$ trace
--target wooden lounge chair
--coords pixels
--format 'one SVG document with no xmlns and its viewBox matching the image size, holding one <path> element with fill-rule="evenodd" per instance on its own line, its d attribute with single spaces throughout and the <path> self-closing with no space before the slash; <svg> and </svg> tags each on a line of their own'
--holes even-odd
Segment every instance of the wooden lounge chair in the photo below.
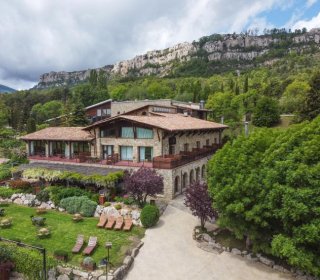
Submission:
<svg viewBox="0 0 320 280">
<path fill-rule="evenodd" d="M 98 222 L 97 227 L 102 228 L 104 227 L 107 222 L 108 218 L 106 214 L 104 213 L 102 213 L 100 217 L 99 224 Z"/>
<path fill-rule="evenodd" d="M 122 216 L 120 217 L 118 217 L 116 221 L 116 223 L 114 227 L 115 230 L 121 230 L 124 224 L 124 220 Z"/>
<path fill-rule="evenodd" d="M 86 255 L 91 255 L 93 251 L 97 245 L 97 237 L 92 237 L 92 235 L 89 239 L 89 241 L 87 247 L 84 249 L 83 254 Z"/>
<path fill-rule="evenodd" d="M 124 225 L 123 230 L 126 231 L 130 231 L 133 225 L 133 222 L 131 218 L 125 218 L 124 221 Z"/>
<path fill-rule="evenodd" d="M 106 229 L 112 229 L 115 223 L 115 218 L 113 216 L 109 216 L 111 217 L 108 217 L 108 221 L 106 225 L 105 226 Z"/>
<path fill-rule="evenodd" d="M 73 247 L 72 252 L 73 253 L 79 253 L 84 243 L 84 236 L 82 235 L 78 235 L 75 246 Z"/>
</svg>

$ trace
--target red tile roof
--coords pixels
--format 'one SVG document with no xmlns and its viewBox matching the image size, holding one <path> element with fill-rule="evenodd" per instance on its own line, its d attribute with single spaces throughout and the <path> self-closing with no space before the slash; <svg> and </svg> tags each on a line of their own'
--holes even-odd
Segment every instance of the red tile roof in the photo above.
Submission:
<svg viewBox="0 0 320 280">
<path fill-rule="evenodd" d="M 49 127 L 26 135 L 21 137 L 22 140 L 42 140 L 73 141 L 90 141 L 94 139 L 94 136 L 92 135 L 87 131 L 83 130 L 85 128 L 83 127 Z"/>
<path fill-rule="evenodd" d="M 169 131 L 199 130 L 205 130 L 224 129 L 228 127 L 228 126 L 221 124 L 192 117 L 188 116 L 184 116 L 183 114 L 175 114 L 157 113 L 150 116 L 121 115 L 111 118 L 105 120 L 85 128 L 88 129 L 97 125 L 106 124 L 111 121 L 120 120 L 126 120 L 159 128 Z"/>
</svg>

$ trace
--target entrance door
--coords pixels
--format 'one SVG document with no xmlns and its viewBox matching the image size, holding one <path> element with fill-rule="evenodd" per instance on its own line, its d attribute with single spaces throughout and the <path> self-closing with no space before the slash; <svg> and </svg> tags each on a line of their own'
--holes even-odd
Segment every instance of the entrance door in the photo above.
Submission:
<svg viewBox="0 0 320 280">
<path fill-rule="evenodd" d="M 103 154 L 103 159 L 107 159 L 109 157 L 107 156 L 112 156 L 114 152 L 114 146 L 112 145 L 104 145 L 102 146 Z"/>
<path fill-rule="evenodd" d="M 133 147 L 131 146 L 121 146 L 120 148 L 121 154 L 120 152 L 121 160 L 125 160 L 132 161 L 133 159 Z"/>
</svg>

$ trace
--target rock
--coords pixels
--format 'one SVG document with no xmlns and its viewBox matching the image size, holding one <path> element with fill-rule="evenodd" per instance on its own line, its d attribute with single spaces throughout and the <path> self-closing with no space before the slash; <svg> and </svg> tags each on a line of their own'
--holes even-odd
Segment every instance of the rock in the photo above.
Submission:
<svg viewBox="0 0 320 280">
<path fill-rule="evenodd" d="M 123 216 L 124 216 L 128 215 L 130 211 L 127 209 L 121 209 L 120 211 L 120 215 Z"/>
<path fill-rule="evenodd" d="M 51 209 L 51 206 L 48 204 L 44 202 L 42 202 L 40 206 L 40 208 Z"/>
<path fill-rule="evenodd" d="M 30 201 L 28 200 L 24 200 L 23 203 L 23 205 L 29 205 L 30 203 Z"/>
<path fill-rule="evenodd" d="M 237 255 L 241 255 L 241 251 L 239 249 L 235 248 L 234 247 L 231 251 L 232 254 Z"/>
<path fill-rule="evenodd" d="M 88 278 L 89 274 L 89 273 L 74 269 L 73 271 L 73 275 L 85 278 Z"/>
<path fill-rule="evenodd" d="M 144 244 L 144 242 L 142 241 L 140 242 L 139 242 L 136 248 L 140 249 Z"/>
<path fill-rule="evenodd" d="M 256 262 L 257 260 L 258 262 L 258 258 L 254 256 L 250 253 L 245 256 L 248 260 Z"/>
<path fill-rule="evenodd" d="M 59 207 L 58 210 L 60 212 L 64 212 L 66 210 L 63 208 Z"/>
<path fill-rule="evenodd" d="M 57 266 L 57 271 L 61 274 L 63 274 L 70 275 L 72 271 L 72 268 L 69 267 Z"/>
<path fill-rule="evenodd" d="M 121 267 L 120 267 L 117 269 L 116 270 L 114 273 L 114 279 L 117 280 L 122 280 L 125 273 L 124 268 L 122 265 Z"/>
<path fill-rule="evenodd" d="M 69 275 L 63 274 L 59 276 L 58 276 L 57 280 L 69 280 L 71 279 L 67 276 Z"/>
<path fill-rule="evenodd" d="M 139 252 L 139 248 L 134 248 L 132 251 L 131 255 L 133 258 L 137 256 Z"/>
<path fill-rule="evenodd" d="M 31 201 L 35 199 L 37 197 L 34 195 L 30 194 L 26 194 L 25 197 L 25 199 Z"/>
<path fill-rule="evenodd" d="M 131 216 L 133 220 L 139 220 L 140 218 L 140 212 L 138 210 L 134 210 L 131 212 Z"/>
<path fill-rule="evenodd" d="M 208 242 L 212 241 L 212 238 L 206 233 L 205 232 L 202 236 L 202 239 L 207 242 Z"/>
<path fill-rule="evenodd" d="M 56 280 L 56 270 L 53 268 L 49 270 L 48 273 L 48 280 Z"/>
<path fill-rule="evenodd" d="M 114 216 L 116 218 L 120 216 L 119 211 L 112 206 L 107 206 L 109 207 L 105 207 L 103 210 L 103 212 L 109 216 Z"/>
<path fill-rule="evenodd" d="M 283 267 L 279 265 L 273 265 L 273 269 L 284 273 L 289 273 L 289 271 Z"/>
<path fill-rule="evenodd" d="M 102 270 L 96 270 L 91 273 L 92 276 L 97 278 L 103 275 L 104 271 Z"/>
<path fill-rule="evenodd" d="M 247 251 L 243 251 L 240 253 L 244 256 L 248 254 L 248 252 Z"/>
<path fill-rule="evenodd" d="M 14 203 L 19 205 L 23 205 L 23 200 L 20 198 L 18 198 L 14 200 Z"/>
<path fill-rule="evenodd" d="M 274 265 L 274 261 L 271 260 L 265 257 L 260 256 L 259 259 L 260 262 L 268 266 L 272 267 Z"/>
<path fill-rule="evenodd" d="M 11 200 L 14 200 L 19 197 L 19 194 L 14 194 L 11 196 Z"/>
<path fill-rule="evenodd" d="M 134 260 L 133 257 L 129 256 L 126 256 L 123 262 L 123 265 L 127 266 L 129 269 L 132 264 Z"/>
</svg>

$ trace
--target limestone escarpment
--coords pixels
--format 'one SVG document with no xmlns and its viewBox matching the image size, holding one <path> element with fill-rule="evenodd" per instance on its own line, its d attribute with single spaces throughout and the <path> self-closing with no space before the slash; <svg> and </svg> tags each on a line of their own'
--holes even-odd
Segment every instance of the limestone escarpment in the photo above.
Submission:
<svg viewBox="0 0 320 280">
<path fill-rule="evenodd" d="M 126 77 L 131 76 L 138 77 L 152 75 L 161 77 L 169 75 L 176 66 L 184 63 L 194 58 L 200 58 L 210 62 L 227 61 L 245 61 L 248 65 L 252 61 L 269 53 L 269 51 L 281 48 L 289 52 L 293 50 L 299 51 L 308 48 L 312 45 L 319 48 L 320 40 L 320 29 L 313 29 L 308 32 L 302 33 L 288 33 L 283 36 L 266 35 L 256 36 L 241 34 L 228 34 L 222 35 L 216 34 L 208 37 L 204 40 L 191 43 L 185 42 L 166 49 L 149 51 L 145 54 L 136 56 L 132 59 L 124 60 L 112 65 L 104 66 L 95 70 L 102 70 L 106 72 L 110 78 L 115 76 Z M 80 83 L 88 80 L 91 69 L 79 71 L 69 72 L 52 72 L 41 75 L 40 80 L 36 88 L 44 88 L 52 86 L 63 86 Z"/>
</svg>

